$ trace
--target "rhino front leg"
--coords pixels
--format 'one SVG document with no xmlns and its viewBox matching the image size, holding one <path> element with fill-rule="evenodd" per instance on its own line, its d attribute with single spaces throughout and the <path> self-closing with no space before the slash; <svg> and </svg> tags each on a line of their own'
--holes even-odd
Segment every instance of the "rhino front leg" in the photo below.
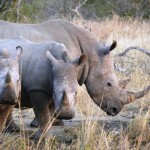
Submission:
<svg viewBox="0 0 150 150">
<path fill-rule="evenodd" d="M 53 124 L 51 125 L 56 126 L 64 126 L 64 123 L 62 119 L 58 119 L 56 118 L 53 122 Z M 51 115 L 52 116 L 54 116 L 55 111 L 54 113 L 55 110 L 53 109 L 55 108 L 53 104 L 49 107 Z"/>
<path fill-rule="evenodd" d="M 39 128 L 36 134 L 35 139 L 37 140 L 41 138 L 45 138 L 47 135 L 47 133 L 52 124 L 51 119 L 49 108 L 50 98 L 49 100 L 49 95 L 45 94 L 47 93 L 36 91 L 38 92 L 31 92 L 29 93 L 31 101 L 32 108 L 33 107 L 36 111 L 36 116 L 38 119 L 39 124 Z"/>
<path fill-rule="evenodd" d="M 31 127 L 39 127 L 40 125 L 39 121 L 37 108 L 33 108 L 33 109 L 35 116 L 33 120 L 30 124 Z"/>
<path fill-rule="evenodd" d="M 33 120 L 30 125 L 32 127 L 39 127 L 40 123 L 39 124 L 39 119 L 38 115 L 37 108 L 33 108 L 35 116 Z M 52 125 L 55 126 L 64 126 L 64 122 L 60 119 L 56 119 L 54 120 Z M 54 106 L 52 103 L 50 107 L 49 106 L 51 116 L 54 116 Z"/>
</svg>

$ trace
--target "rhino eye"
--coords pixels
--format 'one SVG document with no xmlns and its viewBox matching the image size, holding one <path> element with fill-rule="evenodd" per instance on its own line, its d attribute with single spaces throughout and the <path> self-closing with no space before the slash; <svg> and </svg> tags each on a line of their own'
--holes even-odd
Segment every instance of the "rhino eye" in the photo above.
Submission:
<svg viewBox="0 0 150 150">
<path fill-rule="evenodd" d="M 112 86 L 112 84 L 108 82 L 107 85 L 108 86 Z"/>
</svg>

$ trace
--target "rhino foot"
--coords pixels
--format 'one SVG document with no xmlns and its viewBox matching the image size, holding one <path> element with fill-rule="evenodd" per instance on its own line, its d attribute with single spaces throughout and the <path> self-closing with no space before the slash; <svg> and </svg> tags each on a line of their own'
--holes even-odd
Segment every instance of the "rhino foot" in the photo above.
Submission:
<svg viewBox="0 0 150 150">
<path fill-rule="evenodd" d="M 64 122 L 62 120 L 58 119 L 57 119 L 53 122 L 53 126 L 64 126 Z"/>
<path fill-rule="evenodd" d="M 20 127 L 17 125 L 16 124 L 14 121 L 15 120 L 10 121 L 12 122 L 6 123 L 6 130 L 4 131 L 9 132 L 20 132 Z"/>
<path fill-rule="evenodd" d="M 36 116 L 30 124 L 30 127 L 39 127 L 40 124 L 37 117 Z"/>
<path fill-rule="evenodd" d="M 40 126 L 38 125 L 40 125 L 37 117 L 36 116 L 30 124 L 30 127 L 36 127 L 36 128 Z M 57 119 L 53 122 L 53 126 L 64 126 L 64 122 L 62 120 L 58 119 Z"/>
</svg>

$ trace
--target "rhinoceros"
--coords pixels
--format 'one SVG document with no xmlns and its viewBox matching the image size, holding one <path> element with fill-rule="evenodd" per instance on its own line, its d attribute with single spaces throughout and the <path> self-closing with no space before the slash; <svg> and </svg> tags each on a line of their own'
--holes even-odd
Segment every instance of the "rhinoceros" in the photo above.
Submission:
<svg viewBox="0 0 150 150">
<path fill-rule="evenodd" d="M 83 80 L 81 83 L 79 79 L 79 85 L 85 84 L 87 91 L 93 101 L 100 107 L 109 115 L 113 116 L 118 114 L 122 110 L 123 106 L 129 102 L 128 99 L 130 94 L 124 89 L 129 80 L 119 80 L 114 72 L 113 63 L 111 52 L 116 47 L 117 43 L 115 40 L 110 46 L 105 46 L 104 44 L 99 42 L 95 36 L 90 32 L 85 29 L 78 26 L 67 21 L 59 19 L 55 19 L 53 20 L 47 21 L 43 23 L 37 24 L 23 24 L 0 21 L 0 38 L 9 38 L 15 36 L 22 36 L 33 41 L 42 41 L 53 40 L 65 44 L 65 45 L 69 51 L 71 58 L 79 57 L 83 53 L 87 54 L 88 60 L 84 66 L 84 67 L 80 68 L 78 75 L 78 78 Z M 132 96 L 135 98 L 137 96 Z"/>
<path fill-rule="evenodd" d="M 27 107 L 30 108 L 34 108 L 37 119 L 31 123 L 31 127 L 38 123 L 40 127 L 35 138 L 39 138 L 45 129 L 47 127 L 52 124 L 51 120 L 54 114 L 56 118 L 61 119 L 72 119 L 75 115 L 74 105 L 75 105 L 77 89 L 78 85 L 78 70 L 83 67 L 86 62 L 86 55 L 83 54 L 73 60 L 71 60 L 68 54 L 68 50 L 66 49 L 65 45 L 57 42 L 52 41 L 39 43 L 32 42 L 26 39 L 19 37 L 18 37 L 8 39 L 0 41 L 0 45 L 9 48 L 13 53 L 13 49 L 18 44 L 23 48 L 23 52 L 21 56 L 20 66 L 22 69 L 22 81 L 21 104 L 21 108 Z M 80 81 L 81 83 L 81 78 Z"/>
<path fill-rule="evenodd" d="M 14 52 L 12 53 L 7 49 L 5 47 L 1 47 L 1 44 L 0 46 L 0 132 L 2 132 L 4 126 L 6 122 L 6 121 L 11 122 L 11 126 L 12 124 L 14 128 L 15 123 L 10 121 L 12 120 L 11 116 L 12 112 L 15 105 L 19 100 L 19 98 L 21 90 L 21 85 L 19 69 L 19 58 L 22 51 L 22 50 L 20 47 L 14 48 Z M 15 126 L 16 131 L 17 130 L 17 126 Z M 9 127 L 12 129 L 14 129 L 10 127 L 12 126 Z"/>
</svg>

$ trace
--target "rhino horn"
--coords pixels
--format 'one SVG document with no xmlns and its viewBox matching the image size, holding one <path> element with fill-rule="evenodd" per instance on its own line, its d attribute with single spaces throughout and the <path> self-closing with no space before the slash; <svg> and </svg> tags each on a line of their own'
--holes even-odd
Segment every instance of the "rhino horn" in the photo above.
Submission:
<svg viewBox="0 0 150 150">
<path fill-rule="evenodd" d="M 67 94 L 64 90 L 63 97 L 63 103 L 62 104 L 66 106 L 69 105 Z"/>
<path fill-rule="evenodd" d="M 148 86 L 142 90 L 138 92 L 131 92 L 127 91 L 127 101 L 123 104 L 128 104 L 136 100 L 137 99 L 144 97 L 150 90 L 150 85 Z"/>
<path fill-rule="evenodd" d="M 124 89 L 130 81 L 130 79 L 124 79 L 126 80 L 121 80 L 119 81 L 119 85 Z"/>
<path fill-rule="evenodd" d="M 5 83 L 8 84 L 12 82 L 11 77 L 9 71 L 6 76 Z"/>
</svg>

